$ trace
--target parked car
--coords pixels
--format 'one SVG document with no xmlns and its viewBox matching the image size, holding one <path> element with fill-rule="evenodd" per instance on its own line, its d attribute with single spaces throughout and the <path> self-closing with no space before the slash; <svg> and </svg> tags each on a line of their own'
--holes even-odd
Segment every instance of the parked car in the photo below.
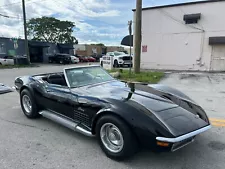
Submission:
<svg viewBox="0 0 225 169">
<path fill-rule="evenodd" d="M 139 148 L 149 148 L 154 151 L 175 151 L 193 142 L 196 136 L 211 128 L 210 122 L 206 113 L 196 102 L 180 91 L 174 88 L 159 84 L 144 85 L 122 82 L 114 78 L 100 66 L 82 66 L 80 67 L 66 68 L 60 72 L 17 77 L 14 82 L 16 90 L 19 92 L 21 107 L 24 113 L 28 118 L 33 119 L 42 116 L 83 134 L 91 137 L 96 136 L 101 148 L 108 157 L 117 160 L 123 160 L 135 154 Z"/>
<path fill-rule="evenodd" d="M 79 63 L 79 58 L 75 56 L 71 55 L 71 63 L 76 63 L 74 64 Z"/>
<path fill-rule="evenodd" d="M 84 56 L 76 56 L 79 58 L 80 62 L 88 62 L 88 59 Z"/>
<path fill-rule="evenodd" d="M 9 55 L 5 55 L 7 56 L 0 56 L 0 65 L 14 65 L 14 57 Z"/>
<path fill-rule="evenodd" d="M 89 63 L 90 62 L 96 62 L 96 59 L 90 56 L 89 56 L 87 57 L 86 57 Z"/>
<path fill-rule="evenodd" d="M 117 51 L 113 52 L 109 52 L 105 55 L 108 56 L 114 57 L 113 58 L 113 67 L 123 67 L 125 65 L 131 67 L 133 66 L 133 57 L 129 55 L 124 53 L 125 52 L 120 52 Z M 100 64 L 102 65 L 103 64 L 102 61 L 102 57 L 100 60 Z"/>
<path fill-rule="evenodd" d="M 67 54 L 56 54 L 52 56 L 49 56 L 48 60 L 49 58 L 49 63 L 54 63 L 67 64 L 71 63 L 71 55 Z"/>
<path fill-rule="evenodd" d="M 95 58 L 98 63 L 100 60 L 100 58 L 103 58 L 101 57 L 105 55 L 102 54 L 94 54 L 90 56 L 94 58 Z"/>
</svg>

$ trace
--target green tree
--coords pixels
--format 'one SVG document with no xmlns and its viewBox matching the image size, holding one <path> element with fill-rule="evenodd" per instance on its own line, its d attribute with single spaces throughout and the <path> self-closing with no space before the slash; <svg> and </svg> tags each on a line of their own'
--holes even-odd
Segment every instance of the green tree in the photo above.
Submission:
<svg viewBox="0 0 225 169">
<path fill-rule="evenodd" d="M 27 24 L 28 35 L 34 40 L 44 41 L 56 43 L 69 43 L 78 44 L 78 40 L 73 36 L 72 35 L 74 26 L 75 28 L 75 23 L 68 21 L 62 21 L 57 19 L 53 17 L 42 17 L 40 18 L 33 18 L 28 21 Z"/>
</svg>

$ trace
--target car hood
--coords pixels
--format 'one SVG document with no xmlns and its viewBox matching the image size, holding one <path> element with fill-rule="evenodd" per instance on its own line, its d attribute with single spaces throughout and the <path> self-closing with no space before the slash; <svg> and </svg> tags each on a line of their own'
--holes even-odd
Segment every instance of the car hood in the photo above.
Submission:
<svg viewBox="0 0 225 169">
<path fill-rule="evenodd" d="M 136 85 L 133 83 L 126 83 L 115 80 L 116 81 L 112 81 L 104 83 L 89 86 L 78 88 L 80 89 L 74 89 L 73 88 L 74 92 L 79 93 L 79 95 L 94 97 L 96 97 L 100 99 L 113 99 L 120 100 L 124 102 L 126 102 L 130 101 L 138 103 L 151 110 L 155 112 L 160 111 L 167 109 L 173 108 L 179 106 L 168 100 L 153 94 L 148 91 L 147 91 L 136 89 Z"/>
</svg>

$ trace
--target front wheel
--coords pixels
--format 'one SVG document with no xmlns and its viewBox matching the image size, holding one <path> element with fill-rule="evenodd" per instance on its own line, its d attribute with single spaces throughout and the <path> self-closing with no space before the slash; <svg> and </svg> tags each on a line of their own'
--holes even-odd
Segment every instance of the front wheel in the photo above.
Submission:
<svg viewBox="0 0 225 169">
<path fill-rule="evenodd" d="M 26 117 L 31 118 L 36 118 L 40 116 L 38 112 L 38 108 L 36 104 L 34 99 L 31 94 L 27 89 L 25 89 L 21 92 L 20 97 L 20 99 L 21 107 Z"/>
<path fill-rule="evenodd" d="M 138 146 L 136 138 L 133 133 L 123 120 L 115 116 L 111 115 L 107 115 L 100 118 L 97 123 L 96 130 L 97 138 L 101 148 L 108 157 L 115 160 L 123 160 L 130 157 L 136 153 L 137 151 Z"/>
</svg>

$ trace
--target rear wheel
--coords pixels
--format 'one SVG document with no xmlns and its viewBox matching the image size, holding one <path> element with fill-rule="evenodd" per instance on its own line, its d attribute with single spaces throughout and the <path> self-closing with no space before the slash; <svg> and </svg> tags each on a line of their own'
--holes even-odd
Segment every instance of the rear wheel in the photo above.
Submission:
<svg viewBox="0 0 225 169">
<path fill-rule="evenodd" d="M 98 121 L 96 126 L 96 130 L 97 138 L 101 148 L 108 157 L 115 160 L 123 160 L 130 157 L 136 153 L 137 151 L 138 146 L 136 138 L 130 129 L 126 124 L 124 121 L 117 117 L 112 115 L 108 115 L 101 117 Z"/>
<path fill-rule="evenodd" d="M 34 100 L 34 99 L 29 91 L 30 90 L 25 89 L 23 90 L 22 91 L 20 95 L 20 99 L 21 107 L 26 117 L 31 118 L 36 118 L 40 116 L 38 112 L 38 108 Z"/>
</svg>

